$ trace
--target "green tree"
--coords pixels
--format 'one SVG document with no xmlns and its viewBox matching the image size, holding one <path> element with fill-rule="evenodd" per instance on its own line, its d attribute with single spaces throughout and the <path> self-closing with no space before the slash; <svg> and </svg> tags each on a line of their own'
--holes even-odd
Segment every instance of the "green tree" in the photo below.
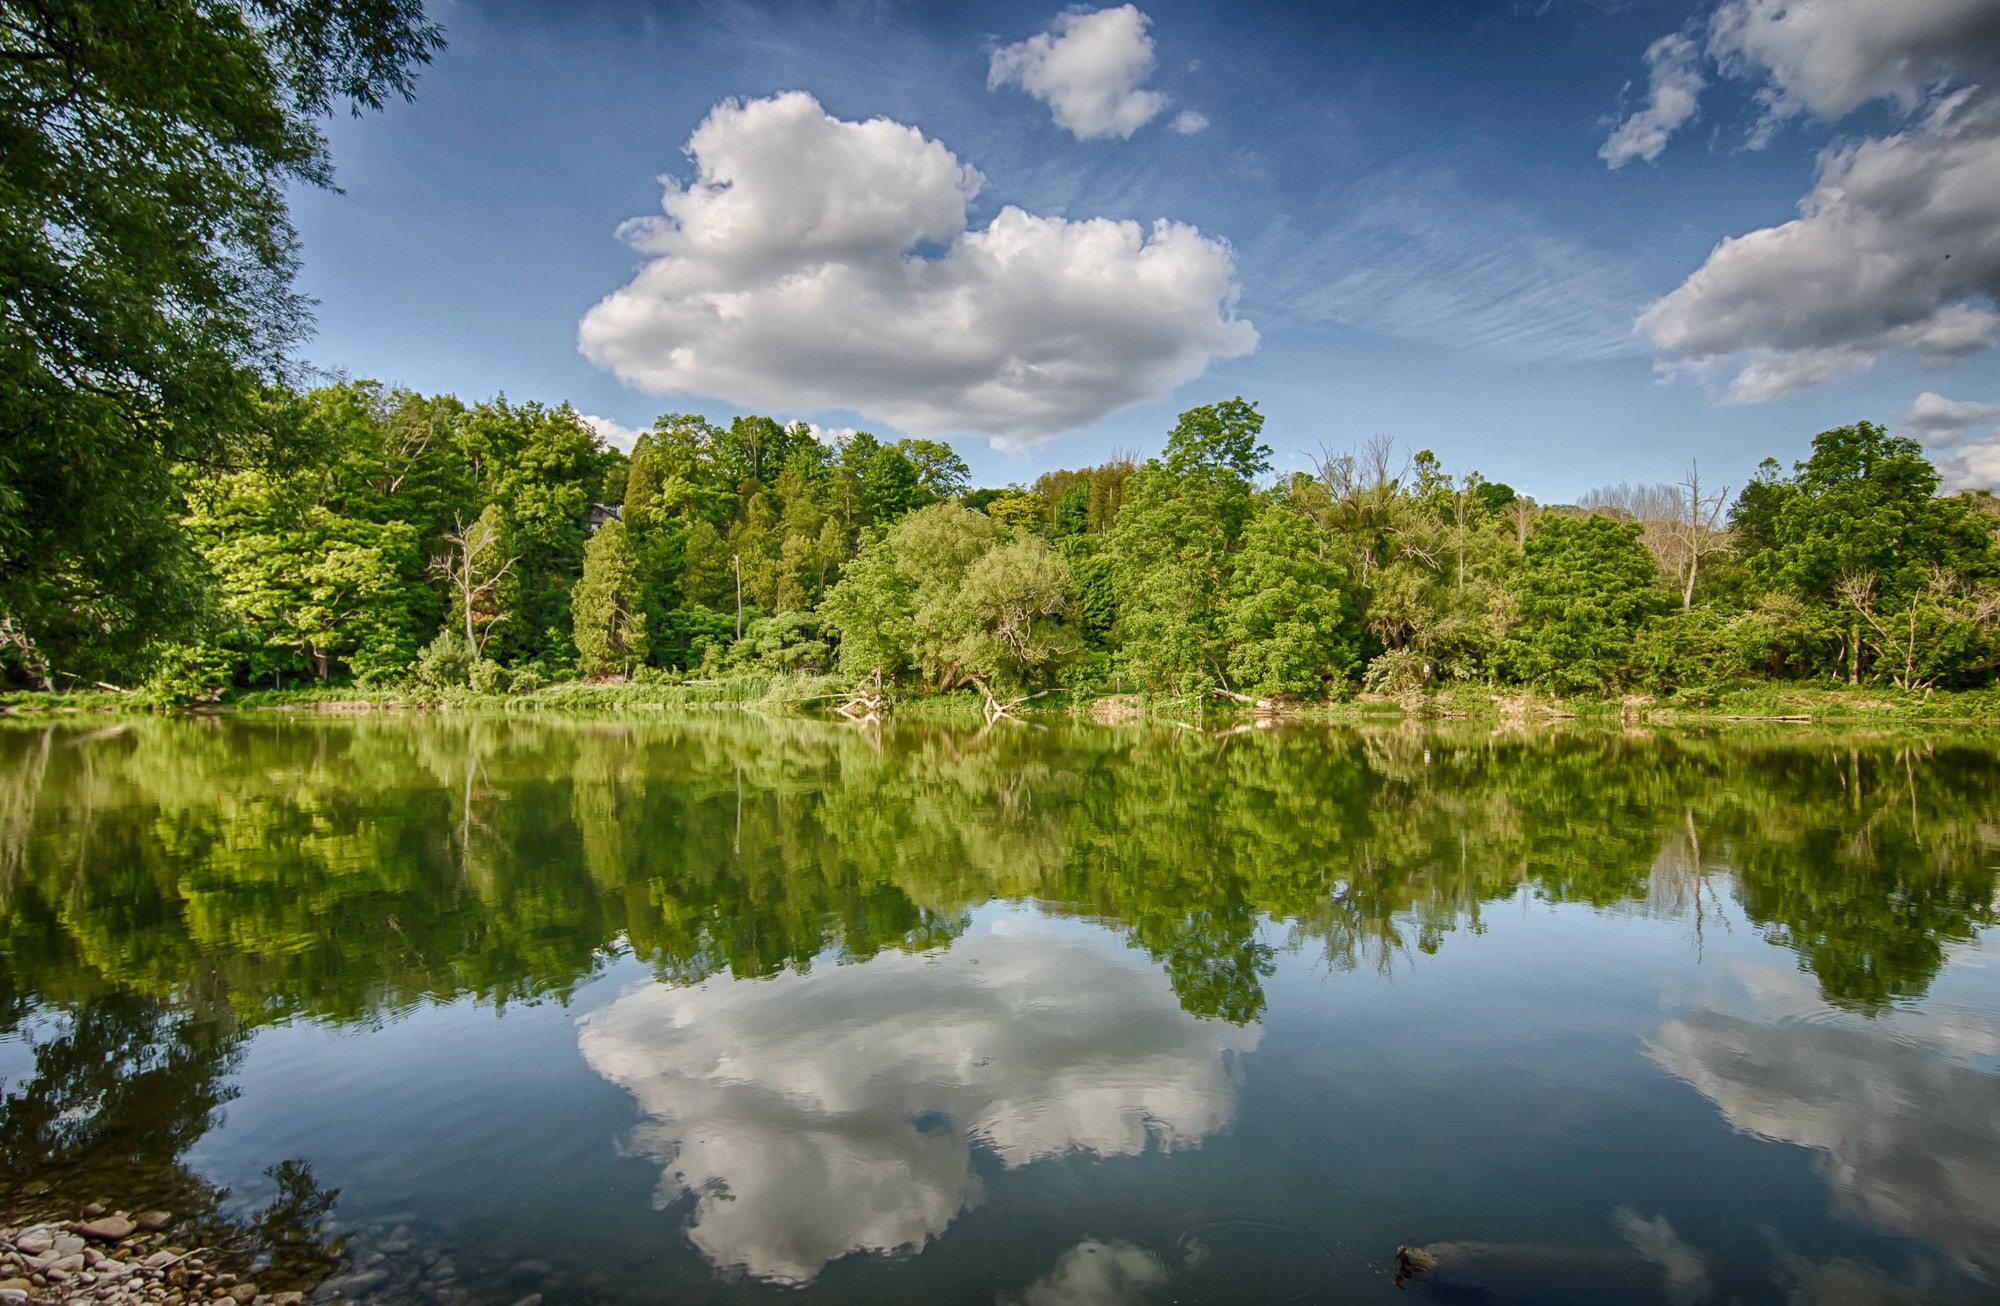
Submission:
<svg viewBox="0 0 2000 1306">
<path fill-rule="evenodd" d="M 1230 647 L 1228 669 L 1239 689 L 1266 694 L 1323 698 L 1331 685 L 1352 675 L 1359 667 L 1359 634 L 1349 600 L 1345 570 L 1322 557 L 1323 539 L 1311 520 L 1281 501 L 1267 499 L 1261 503 L 1245 530 L 1241 549 L 1233 559 L 1232 597 L 1223 620 Z"/>
<path fill-rule="evenodd" d="M 273 454 L 262 394 L 292 373 L 292 351 L 308 327 L 307 303 L 292 289 L 298 250 L 285 199 L 289 185 L 331 186 L 332 172 L 318 119 L 337 103 L 373 108 L 412 89 L 414 72 L 442 43 L 414 0 L 359 4 L 306 0 L 91 0 L 51 4 L 10 0 L 0 7 L 0 291 L 8 326 L 0 335 L 0 616 L 31 656 L 92 675 L 130 666 L 148 640 L 183 628 L 200 614 L 199 571 L 174 523 L 182 507 L 176 466 L 235 467 Z"/>
<path fill-rule="evenodd" d="M 1577 517 L 1547 515 L 1527 541 L 1517 589 L 1520 625 L 1511 656 L 1517 673 L 1526 682 L 1557 691 L 1587 691 L 1614 685 L 1629 676 L 1635 636 L 1647 618 L 1666 607 L 1666 596 L 1659 590 L 1657 566 L 1640 539 L 1640 527 L 1593 514 Z"/>
<path fill-rule="evenodd" d="M 603 524 L 591 537 L 585 549 L 582 576 L 572 595 L 574 636 L 581 670 L 587 676 L 626 674 L 647 660 L 646 618 L 637 567 L 623 521 L 613 519 Z"/>
<path fill-rule="evenodd" d="M 1237 397 L 1227 401 L 1184 411 L 1169 434 L 1164 460 L 1168 471 L 1177 476 L 1221 472 L 1247 483 L 1270 468 L 1270 449 L 1259 441 L 1264 420 L 1254 404 Z"/>
<path fill-rule="evenodd" d="M 1816 435 L 1811 457 L 1795 466 L 1794 476 L 1783 479 L 1772 462 L 1740 493 L 1730 521 L 1749 572 L 1764 585 L 1791 593 L 1828 614 L 1838 632 L 1830 657 L 1818 660 L 1822 669 L 1842 671 L 1850 684 L 1858 682 L 1872 644 L 1871 619 L 1887 613 L 1909 618 L 1936 587 L 1936 569 L 1948 569 L 1959 578 L 1977 582 L 1993 574 L 1994 550 L 1988 523 L 1965 499 L 1938 497 L 1938 473 L 1913 440 L 1889 436 L 1879 425 L 1863 422 Z"/>
</svg>

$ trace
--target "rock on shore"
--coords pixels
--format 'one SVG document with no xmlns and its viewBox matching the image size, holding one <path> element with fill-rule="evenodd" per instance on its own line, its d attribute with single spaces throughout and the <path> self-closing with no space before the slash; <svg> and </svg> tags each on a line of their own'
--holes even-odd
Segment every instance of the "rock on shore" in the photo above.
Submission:
<svg viewBox="0 0 2000 1306">
<path fill-rule="evenodd" d="M 105 1212 L 93 1203 L 78 1221 L 47 1221 L 0 1227 L 0 1306 L 35 1306 L 85 1302 L 129 1306 L 302 1306 L 304 1294 L 298 1291 L 263 1292 L 256 1284 L 209 1264 L 209 1249 L 176 1245 L 169 1231 L 174 1221 L 168 1212 Z"/>
</svg>

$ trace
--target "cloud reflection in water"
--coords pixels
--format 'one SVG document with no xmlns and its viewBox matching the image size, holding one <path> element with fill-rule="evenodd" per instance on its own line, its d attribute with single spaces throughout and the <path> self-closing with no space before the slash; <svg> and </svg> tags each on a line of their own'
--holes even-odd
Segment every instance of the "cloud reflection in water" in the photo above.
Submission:
<svg viewBox="0 0 2000 1306">
<path fill-rule="evenodd" d="M 1989 1282 L 2000 1280 L 2000 1079 L 1971 1065 L 2000 1047 L 2000 1029 L 1976 1013 L 1950 1010 L 1899 1011 L 1871 1020 L 1836 1012 L 1819 1001 L 1808 980 L 1773 968 L 1744 966 L 1735 972 L 1752 1010 L 1747 1016 L 1705 1007 L 1663 1024 L 1647 1044 L 1655 1063 L 1705 1094 L 1738 1131 L 1817 1150 L 1819 1167 L 1840 1212 L 1882 1231 L 1916 1238 L 1938 1249 L 1961 1269 Z"/>
<path fill-rule="evenodd" d="M 975 1140 L 1010 1168 L 1075 1152 L 1114 1156 L 1191 1147 L 1232 1122 L 1236 1108 L 1235 1055 L 1255 1048 L 1259 1030 L 1189 1016 L 1158 971 L 1111 942 L 1025 914 L 1003 917 L 938 955 L 884 954 L 867 963 L 749 982 L 717 980 L 690 989 L 651 985 L 627 993 L 582 1020 L 579 1048 L 592 1069 L 633 1093 L 646 1117 L 632 1143 L 664 1168 L 656 1203 L 697 1195 L 689 1237 L 714 1265 L 782 1283 L 808 1283 L 827 1262 L 850 1252 L 919 1249 L 980 1197 L 970 1155 Z"/>
</svg>

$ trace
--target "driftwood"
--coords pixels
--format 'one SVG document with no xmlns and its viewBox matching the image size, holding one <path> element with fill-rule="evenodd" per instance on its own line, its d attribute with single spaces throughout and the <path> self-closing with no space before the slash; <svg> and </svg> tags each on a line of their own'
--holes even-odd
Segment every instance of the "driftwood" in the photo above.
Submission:
<svg viewBox="0 0 2000 1306">
<path fill-rule="evenodd" d="M 1256 697 L 1213 686 L 1209 692 L 1218 696 L 1253 707 L 1260 713 L 1275 713 L 1281 710 L 1282 705 L 1276 700 Z"/>
<path fill-rule="evenodd" d="M 979 689 L 985 699 L 984 713 L 987 725 L 991 725 L 1003 718 L 1019 720 L 1012 710 L 1025 703 L 1045 696 L 1053 691 L 1046 689 L 1034 694 L 1020 696 L 1003 702 L 996 697 L 983 679 L 976 677 L 967 677 L 968 683 Z"/>
<path fill-rule="evenodd" d="M 878 723 L 887 708 L 887 697 L 884 689 L 881 668 L 874 669 L 872 676 L 849 694 L 847 701 L 837 705 L 835 710 L 844 717 L 853 721 L 870 724 Z"/>
</svg>

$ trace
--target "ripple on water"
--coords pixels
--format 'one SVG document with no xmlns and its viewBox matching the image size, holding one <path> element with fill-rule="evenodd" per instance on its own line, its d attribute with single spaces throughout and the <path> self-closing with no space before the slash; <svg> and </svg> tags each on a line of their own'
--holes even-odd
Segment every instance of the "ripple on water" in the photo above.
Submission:
<svg viewBox="0 0 2000 1306">
<path fill-rule="evenodd" d="M 1335 1263 L 1334 1251 L 1310 1232 L 1293 1224 L 1254 1218 L 1222 1218 L 1196 1224 L 1181 1235 L 1168 1262 L 1176 1283 L 1205 1301 L 1230 1303 L 1234 1306 L 1276 1306 L 1313 1299 L 1331 1277 Z"/>
</svg>

